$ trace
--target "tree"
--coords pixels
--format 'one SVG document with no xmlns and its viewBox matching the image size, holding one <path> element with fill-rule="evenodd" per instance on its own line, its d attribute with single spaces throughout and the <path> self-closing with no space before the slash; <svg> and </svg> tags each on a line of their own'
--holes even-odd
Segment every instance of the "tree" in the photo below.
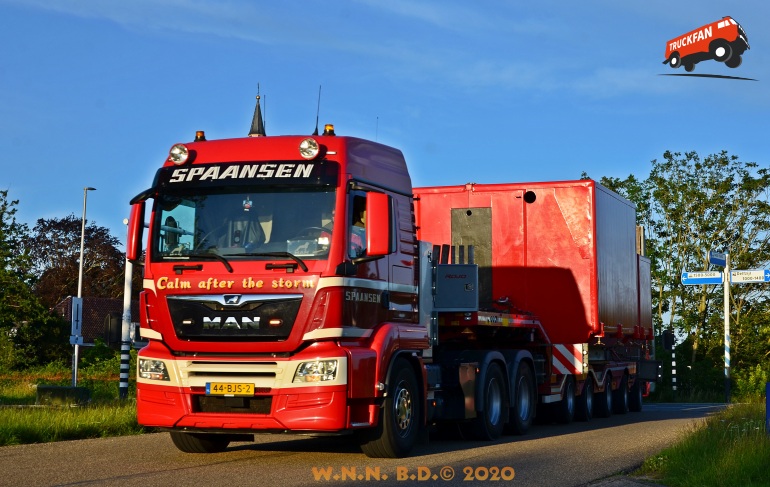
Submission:
<svg viewBox="0 0 770 487">
<path fill-rule="evenodd" d="M 17 211 L 18 200 L 8 200 L 8 190 L 0 191 L 0 263 L 0 288 L 2 292 L 0 296 L 0 328 L 7 328 L 27 319 L 33 314 L 40 311 L 39 304 L 31 292 L 29 285 L 33 280 L 32 275 L 29 271 L 31 259 L 23 244 L 28 232 L 28 228 L 25 224 L 17 222 L 15 215 Z"/>
<path fill-rule="evenodd" d="M 36 224 L 28 241 L 28 247 L 32 262 L 32 268 L 39 277 L 34 285 L 34 291 L 48 308 L 52 308 L 68 296 L 76 296 L 78 287 L 81 230 L 82 220 L 72 215 L 63 218 L 39 219 Z M 109 233 L 109 229 L 87 222 L 84 241 L 83 296 L 118 298 L 123 295 L 123 287 L 125 254 L 118 249 L 120 241 Z"/>
<path fill-rule="evenodd" d="M 631 176 L 625 179 L 603 178 L 601 183 L 634 201 L 638 205 L 640 221 L 648 230 L 647 247 L 653 266 L 653 301 L 657 310 L 656 322 L 687 335 L 692 347 L 690 362 L 694 364 L 700 358 L 715 356 L 723 344 L 723 320 L 721 316 L 723 293 L 722 286 L 683 286 L 680 278 L 681 272 L 711 270 L 706 254 L 710 250 L 721 250 L 730 254 L 731 267 L 741 269 L 764 268 L 770 263 L 770 173 L 753 162 L 744 162 L 724 151 L 701 159 L 695 151 L 683 154 L 666 151 L 662 160 L 653 160 L 649 177 L 643 181 Z M 767 341 L 758 347 L 751 341 L 768 335 L 768 290 L 766 285 L 731 286 L 731 330 L 734 362 L 748 366 L 767 359 Z"/>
<path fill-rule="evenodd" d="M 693 337 L 693 351 L 690 362 L 695 361 L 701 343 L 708 348 L 720 347 L 723 340 L 723 320 L 718 319 L 722 296 L 722 286 L 683 286 L 679 277 L 683 271 L 710 270 L 706 254 L 710 250 L 723 250 L 730 253 L 732 267 L 743 269 L 758 267 L 770 262 L 770 250 L 767 245 L 770 227 L 770 206 L 767 199 L 770 186 L 770 176 L 766 169 L 759 169 L 756 163 L 740 161 L 724 152 L 701 159 L 694 151 L 685 154 L 666 152 L 663 161 L 654 161 L 649 181 L 654 211 L 657 216 L 654 228 L 655 237 L 667 257 L 665 280 L 667 290 L 664 294 L 668 302 L 671 320 L 678 320 L 679 328 Z M 753 296 L 757 289 L 750 286 L 733 286 L 733 310 L 738 313 L 731 319 L 739 328 L 740 309 L 756 298 L 765 299 L 761 294 Z"/>
<path fill-rule="evenodd" d="M 29 228 L 24 224 L 17 222 L 15 217 L 18 200 L 8 201 L 8 191 L 0 191 L 0 270 L 0 341 L 0 366 L 7 368 L 25 368 L 30 366 L 66 358 L 68 347 L 66 339 L 66 324 L 59 318 L 48 312 L 33 293 L 30 287 L 34 281 L 31 266 L 32 259 L 25 244 Z"/>
</svg>

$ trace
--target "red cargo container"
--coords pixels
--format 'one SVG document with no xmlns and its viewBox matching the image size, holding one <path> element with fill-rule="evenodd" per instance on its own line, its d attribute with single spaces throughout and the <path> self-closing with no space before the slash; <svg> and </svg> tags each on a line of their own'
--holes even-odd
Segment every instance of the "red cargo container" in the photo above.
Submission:
<svg viewBox="0 0 770 487">
<path fill-rule="evenodd" d="M 506 298 L 518 309 L 534 313 L 541 321 L 552 343 L 588 343 L 593 336 L 603 336 L 603 326 L 608 328 L 608 333 L 615 333 L 620 323 L 625 334 L 633 334 L 635 326 L 649 327 L 649 288 L 648 273 L 640 272 L 639 266 L 649 266 L 649 260 L 637 256 L 635 210 L 632 203 L 591 180 L 556 182 L 500 184 L 470 184 L 459 186 L 415 188 L 415 207 L 419 240 L 435 242 L 449 242 L 453 245 L 475 245 L 475 261 L 479 266 L 479 284 L 481 308 Z"/>
</svg>

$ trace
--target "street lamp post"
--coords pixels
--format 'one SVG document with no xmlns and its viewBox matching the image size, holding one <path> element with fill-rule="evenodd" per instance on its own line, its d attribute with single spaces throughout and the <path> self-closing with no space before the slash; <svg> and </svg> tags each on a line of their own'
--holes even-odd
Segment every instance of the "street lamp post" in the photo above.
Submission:
<svg viewBox="0 0 770 487">
<path fill-rule="evenodd" d="M 81 233 L 80 250 L 79 268 L 78 283 L 78 290 L 77 297 L 80 301 L 82 297 L 83 264 L 84 258 L 84 241 L 86 221 L 87 193 L 90 190 L 96 190 L 96 188 L 90 187 L 84 187 Z M 73 387 L 77 386 L 77 375 L 79 355 L 79 345 L 78 341 L 79 337 L 75 337 L 73 362 L 72 377 L 72 385 Z M 80 306 L 81 314 L 79 318 L 82 324 L 82 306 Z"/>
</svg>

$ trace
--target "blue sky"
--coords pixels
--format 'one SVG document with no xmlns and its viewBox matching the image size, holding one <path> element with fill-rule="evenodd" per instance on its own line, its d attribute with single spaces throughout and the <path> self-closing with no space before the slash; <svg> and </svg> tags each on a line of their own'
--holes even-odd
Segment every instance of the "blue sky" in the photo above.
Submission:
<svg viewBox="0 0 770 487">
<path fill-rule="evenodd" d="M 282 2 L 249 0 L 0 0 L 0 188 L 19 201 L 17 218 L 33 227 L 36 219 L 81 215 L 84 185 L 98 188 L 88 196 L 88 217 L 124 241 L 129 199 L 148 186 L 172 144 L 192 140 L 195 130 L 205 130 L 209 139 L 245 136 L 249 129 L 258 82 L 264 97 L 267 135 L 310 134 L 315 126 L 318 86 L 322 86 L 320 123 L 334 123 L 337 134 L 371 138 L 404 151 L 415 186 L 576 179 L 585 171 L 591 176 L 648 176 L 651 159 L 661 158 L 664 151 L 696 151 L 703 156 L 723 150 L 767 168 L 770 156 L 770 3 L 763 0 L 677 2 L 653 0 L 567 2 L 563 0 L 520 1 L 380 0 Z M 662 65 L 666 41 L 729 14 L 745 28 L 751 45 L 740 68 L 730 69 L 712 60 L 699 63 L 694 72 L 755 78 L 759 82 L 659 75 L 685 72 Z"/>
</svg>

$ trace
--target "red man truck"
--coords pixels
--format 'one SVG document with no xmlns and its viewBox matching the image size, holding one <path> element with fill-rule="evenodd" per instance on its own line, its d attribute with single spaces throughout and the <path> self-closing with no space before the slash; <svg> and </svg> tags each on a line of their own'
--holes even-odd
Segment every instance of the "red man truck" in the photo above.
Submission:
<svg viewBox="0 0 770 487">
<path fill-rule="evenodd" d="M 648 358 L 652 338 L 649 260 L 641 254 L 633 204 L 591 180 L 414 188 L 401 151 L 360 138 L 337 136 L 329 125 L 321 136 L 265 136 L 258 102 L 250 137 L 209 141 L 201 131 L 193 142 L 174 145 L 150 188 L 133 198 L 127 246 L 128 258 L 144 265 L 144 288 L 141 294 L 141 335 L 149 344 L 138 353 L 137 410 L 139 424 L 169 431 L 174 444 L 184 452 L 222 452 L 231 441 L 248 441 L 257 433 L 287 432 L 314 435 L 351 435 L 370 457 L 400 457 L 408 454 L 422 430 L 458 425 L 464 435 L 487 440 L 527 432 L 536 414 L 562 422 L 641 410 L 646 384 L 658 378 L 658 364 Z"/>
<path fill-rule="evenodd" d="M 669 64 L 671 68 L 678 68 L 683 65 L 688 72 L 694 71 L 694 65 L 701 61 L 711 59 L 721 62 L 731 68 L 736 68 L 742 64 L 742 54 L 750 48 L 746 34 L 740 24 L 730 17 L 726 16 L 719 20 L 667 41 L 663 64 Z"/>
</svg>

